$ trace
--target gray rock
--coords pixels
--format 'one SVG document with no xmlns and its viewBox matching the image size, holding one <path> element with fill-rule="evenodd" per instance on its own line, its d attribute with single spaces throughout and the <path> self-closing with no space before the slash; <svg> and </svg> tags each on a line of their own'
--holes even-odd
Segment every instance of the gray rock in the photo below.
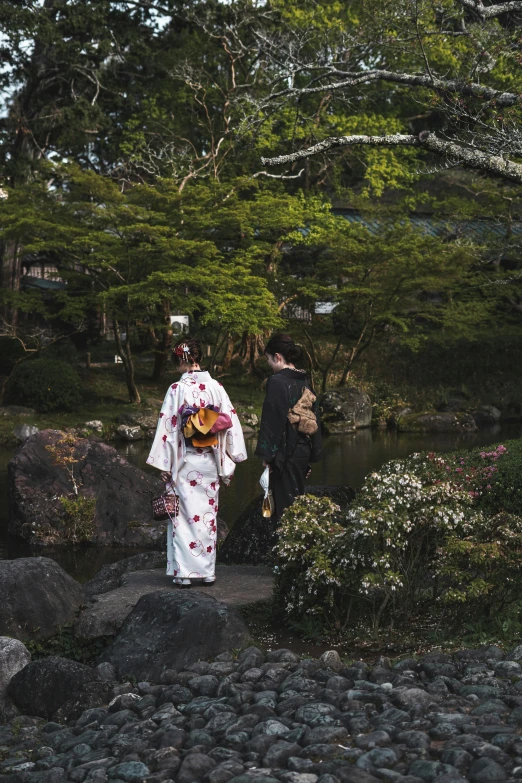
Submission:
<svg viewBox="0 0 522 783">
<path fill-rule="evenodd" d="M 131 412 L 119 415 L 117 421 L 121 424 L 141 428 L 144 432 L 148 434 L 150 433 L 155 434 L 158 422 L 158 412 L 151 409 L 146 410 Z"/>
<path fill-rule="evenodd" d="M 131 761 L 118 764 L 110 769 L 108 774 L 111 779 L 119 779 L 124 781 L 127 783 L 140 783 L 145 778 L 149 776 L 150 772 L 149 768 L 141 762 L 137 761 Z"/>
<path fill-rule="evenodd" d="M 96 673 L 100 680 L 108 682 L 114 682 L 116 679 L 116 673 L 114 668 L 109 662 L 105 662 L 99 664 L 95 669 Z"/>
<path fill-rule="evenodd" d="M 76 611 L 84 600 L 82 586 L 66 573 L 54 560 L 40 557 L 0 560 L 0 635 L 13 637 L 22 641 L 45 638 L 54 634 L 60 626 L 72 622 Z"/>
<path fill-rule="evenodd" d="M 92 430 L 96 432 L 101 433 L 103 430 L 103 426 L 104 428 L 103 422 L 99 420 L 93 420 L 87 422 L 83 425 L 85 429 Z"/>
<path fill-rule="evenodd" d="M 521 677 L 522 675 L 522 666 L 518 662 L 506 660 L 498 662 L 495 666 L 495 675 L 502 678 Z"/>
<path fill-rule="evenodd" d="M 7 694 L 8 687 L 14 675 L 23 669 L 31 661 L 31 655 L 25 646 L 19 641 L 15 639 L 7 637 L 0 637 L 0 722 L 9 720 L 16 712 L 12 703 Z"/>
<path fill-rule="evenodd" d="M 0 407 L 0 417 L 25 416 L 31 416 L 36 415 L 36 410 L 22 406 L 9 405 Z"/>
<path fill-rule="evenodd" d="M 318 726 L 310 730 L 305 736 L 303 743 L 306 746 L 334 742 L 343 742 L 348 735 L 347 729 L 343 726 Z"/>
<path fill-rule="evenodd" d="M 285 767 L 289 758 L 299 756 L 301 751 L 300 745 L 282 740 L 275 743 L 270 746 L 263 761 L 264 765 L 267 767 L 274 767 L 278 768 Z"/>
<path fill-rule="evenodd" d="M 193 590 L 176 592 L 162 591 L 142 596 L 128 617 L 119 635 L 103 656 L 103 660 L 112 663 L 119 677 L 131 675 L 153 680 L 165 669 L 182 669 L 197 659 L 211 659 L 222 652 L 243 647 L 250 641 L 249 633 L 241 616 L 234 608 L 226 605 L 201 592 Z"/>
<path fill-rule="evenodd" d="M 126 574 L 138 571 L 159 568 L 164 566 L 166 557 L 165 553 L 154 551 L 149 552 L 144 552 L 103 566 L 100 570 L 94 577 L 84 584 L 84 590 L 86 598 L 92 600 L 95 596 L 109 592 L 118 588 L 122 585 L 122 579 Z"/>
<path fill-rule="evenodd" d="M 386 768 L 394 766 L 398 761 L 397 753 L 393 749 L 378 747 L 380 748 L 375 748 L 362 755 L 356 762 L 356 766 L 370 772 L 382 767 Z"/>
<path fill-rule="evenodd" d="M 431 744 L 430 736 L 425 732 L 414 730 L 407 730 L 397 733 L 394 738 L 396 742 L 407 746 L 408 748 L 420 751 L 420 750 L 429 748 Z"/>
<path fill-rule="evenodd" d="M 230 783 L 279 783 L 278 778 L 274 777 L 269 774 L 265 774 L 264 770 L 253 769 L 251 772 L 245 773 L 235 777 L 231 778 Z M 178 783 L 188 783 L 188 781 L 178 781 Z"/>
<path fill-rule="evenodd" d="M 216 763 L 212 758 L 205 754 L 199 753 L 192 753 L 186 756 L 182 763 L 177 776 L 177 783 L 192 783 L 195 781 L 201 781 L 204 776 L 216 767 Z"/>
<path fill-rule="evenodd" d="M 17 705 L 26 713 L 51 719 L 58 709 L 70 699 L 73 692 L 80 690 L 82 686 L 94 682 L 98 679 L 94 669 L 74 661 L 58 657 L 48 657 L 28 664 L 12 678 L 7 692 Z"/>
<path fill-rule="evenodd" d="M 440 697 L 434 694 L 429 693 L 419 688 L 403 688 L 395 690 L 394 695 L 394 699 L 399 707 L 408 709 L 414 707 L 419 706 L 423 708 L 428 708 L 430 705 L 435 704 L 440 701 Z"/>
<path fill-rule="evenodd" d="M 441 762 L 421 759 L 415 761 L 410 765 L 409 774 L 420 778 L 427 783 L 431 783 L 442 775 L 447 774 L 455 773 L 458 780 L 460 776 L 458 771 L 450 765 Z"/>
<path fill-rule="evenodd" d="M 342 660 L 336 650 L 329 650 L 322 654 L 320 658 L 321 663 L 326 667 L 330 668 L 337 672 L 338 672 L 342 669 L 344 665 Z"/>
<path fill-rule="evenodd" d="M 507 780 L 509 775 L 505 769 L 492 759 L 488 758 L 481 758 L 474 761 L 469 771 L 468 776 L 471 783 L 500 783 Z"/>
<path fill-rule="evenodd" d="M 219 683 L 217 677 L 210 675 L 201 675 L 203 676 L 196 677 L 188 681 L 189 688 L 199 694 L 207 696 L 212 696 L 216 695 Z"/>
<path fill-rule="evenodd" d="M 401 417 L 397 424 L 398 430 L 402 432 L 464 432 L 477 430 L 477 426 L 471 414 L 464 413 L 438 412 L 440 413 L 416 413 Z"/>
<path fill-rule="evenodd" d="M 14 427 L 13 433 L 17 440 L 22 443 L 26 441 L 26 440 L 39 432 L 39 428 L 34 425 L 26 424 L 21 424 Z"/>
<path fill-rule="evenodd" d="M 116 436 L 121 440 L 131 442 L 143 439 L 143 433 L 140 427 L 135 427 L 122 424 L 116 428 Z"/>
<path fill-rule="evenodd" d="M 162 491 L 162 484 L 159 478 L 136 468 L 119 455 L 116 449 L 98 440 L 75 438 L 73 442 L 73 455 L 76 460 L 75 469 L 82 497 L 96 498 L 92 532 L 89 539 L 94 544 L 137 546 L 163 548 L 165 524 L 153 520 L 151 512 L 151 499 Z M 69 545 L 69 525 L 60 498 L 70 496 L 72 489 L 70 479 L 64 468 L 56 464 L 46 447 L 53 446 L 64 437 L 64 433 L 54 430 L 44 430 L 22 444 L 8 466 L 8 488 L 10 507 L 9 532 L 40 547 L 50 543 L 54 546 Z"/>
<path fill-rule="evenodd" d="M 522 645 L 517 645 L 506 657 L 506 659 L 510 661 L 521 662 L 522 660 Z"/>
<path fill-rule="evenodd" d="M 331 390 L 321 395 L 319 402 L 322 413 L 322 421 L 328 432 L 333 433 L 347 431 L 347 425 L 353 428 L 362 428 L 371 426 L 372 414 L 372 404 L 369 395 L 353 387 Z"/>
<path fill-rule="evenodd" d="M 469 769 L 474 760 L 474 757 L 464 749 L 456 747 L 445 749 L 440 758 L 441 762 L 451 765 L 464 774 Z"/>
<path fill-rule="evenodd" d="M 210 771 L 204 776 L 204 783 L 227 783 L 232 778 L 240 775 L 244 770 L 243 765 L 233 760 L 226 760 Z"/>
<path fill-rule="evenodd" d="M 375 731 L 368 734 L 360 736 L 355 739 L 355 744 L 360 748 L 366 751 L 371 750 L 376 747 L 383 747 L 391 744 L 391 739 L 389 734 L 384 731 Z M 429 744 L 429 738 L 428 740 L 428 746 Z"/>
</svg>

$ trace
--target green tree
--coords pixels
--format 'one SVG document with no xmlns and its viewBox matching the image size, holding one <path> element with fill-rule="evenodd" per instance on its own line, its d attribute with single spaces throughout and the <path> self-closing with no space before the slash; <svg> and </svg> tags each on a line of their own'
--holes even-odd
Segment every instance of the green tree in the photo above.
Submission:
<svg viewBox="0 0 522 783">
<path fill-rule="evenodd" d="M 298 300 L 312 311 L 318 301 L 329 305 L 330 313 L 315 317 L 315 321 L 322 325 L 326 335 L 335 335 L 335 345 L 330 353 L 321 357 L 310 334 L 305 330 L 314 367 L 321 375 L 322 390 L 326 389 L 330 374 L 335 367 L 339 375 L 339 385 L 345 385 L 355 361 L 375 342 L 381 340 L 401 340 L 416 348 L 431 335 L 450 335 L 452 339 L 474 336 L 494 321 L 495 302 L 481 296 L 481 278 L 475 276 L 473 247 L 444 241 L 414 229 L 407 217 L 393 221 L 381 220 L 381 227 L 376 231 L 361 223 L 351 223 L 342 217 L 333 215 L 326 206 L 321 214 L 317 213 L 306 234 L 298 233 L 293 236 L 298 255 L 302 247 L 312 253 L 315 260 L 308 273 L 293 281 Z"/>
<path fill-rule="evenodd" d="M 279 252 L 289 231 L 303 224 L 304 200 L 269 190 L 257 182 L 239 180 L 234 183 L 191 184 L 182 191 L 171 181 L 161 181 L 155 185 L 137 184 L 122 191 L 113 180 L 72 166 L 53 168 L 53 185 L 38 181 L 12 190 L 4 203 L 2 239 L 19 241 L 31 253 L 44 253 L 56 259 L 67 282 L 66 298 L 74 302 L 77 296 L 104 309 L 113 326 L 118 351 L 124 366 L 130 400 L 140 402 L 134 376 L 133 342 L 139 330 L 155 337 L 159 372 L 169 350 L 170 313 L 182 312 L 191 315 L 199 325 L 210 325 L 224 335 L 256 336 L 280 325 L 279 304 L 268 284 L 267 270 Z"/>
</svg>

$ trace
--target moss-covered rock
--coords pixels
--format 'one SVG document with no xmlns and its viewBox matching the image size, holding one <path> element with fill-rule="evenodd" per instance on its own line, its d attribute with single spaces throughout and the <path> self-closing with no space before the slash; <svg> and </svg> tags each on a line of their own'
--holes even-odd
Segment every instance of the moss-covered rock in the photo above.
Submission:
<svg viewBox="0 0 522 783">
<path fill-rule="evenodd" d="M 423 413 L 413 413 L 400 417 L 397 422 L 397 429 L 402 432 L 467 432 L 476 430 L 477 426 L 473 418 L 470 414 L 462 412 L 457 413 L 449 412 L 427 412 Z"/>
</svg>

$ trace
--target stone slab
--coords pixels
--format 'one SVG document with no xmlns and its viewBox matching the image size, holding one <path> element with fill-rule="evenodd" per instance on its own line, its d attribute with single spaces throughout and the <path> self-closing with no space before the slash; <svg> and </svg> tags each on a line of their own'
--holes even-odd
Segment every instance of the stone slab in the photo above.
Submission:
<svg viewBox="0 0 522 783">
<path fill-rule="evenodd" d="M 142 596 L 161 590 L 180 591 L 173 584 L 172 577 L 166 576 L 164 569 L 150 569 L 125 574 L 122 578 L 121 586 L 114 590 L 95 596 L 93 604 L 81 613 L 74 627 L 75 634 L 82 638 L 91 639 L 113 635 L 119 632 L 126 618 Z M 206 593 L 231 606 L 240 607 L 257 601 L 268 600 L 272 597 L 274 579 L 272 569 L 264 566 L 238 566 L 216 565 L 216 582 L 211 586 L 196 582 L 193 589 Z"/>
</svg>

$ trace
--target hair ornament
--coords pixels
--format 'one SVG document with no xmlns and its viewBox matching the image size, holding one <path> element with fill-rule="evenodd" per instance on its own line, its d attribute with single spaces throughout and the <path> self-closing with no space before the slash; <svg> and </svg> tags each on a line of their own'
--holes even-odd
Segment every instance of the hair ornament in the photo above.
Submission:
<svg viewBox="0 0 522 783">
<path fill-rule="evenodd" d="M 188 359 L 190 354 L 190 351 L 188 346 L 184 343 L 182 343 L 176 347 L 174 352 L 177 357 L 183 357 L 184 359 Z"/>
</svg>

